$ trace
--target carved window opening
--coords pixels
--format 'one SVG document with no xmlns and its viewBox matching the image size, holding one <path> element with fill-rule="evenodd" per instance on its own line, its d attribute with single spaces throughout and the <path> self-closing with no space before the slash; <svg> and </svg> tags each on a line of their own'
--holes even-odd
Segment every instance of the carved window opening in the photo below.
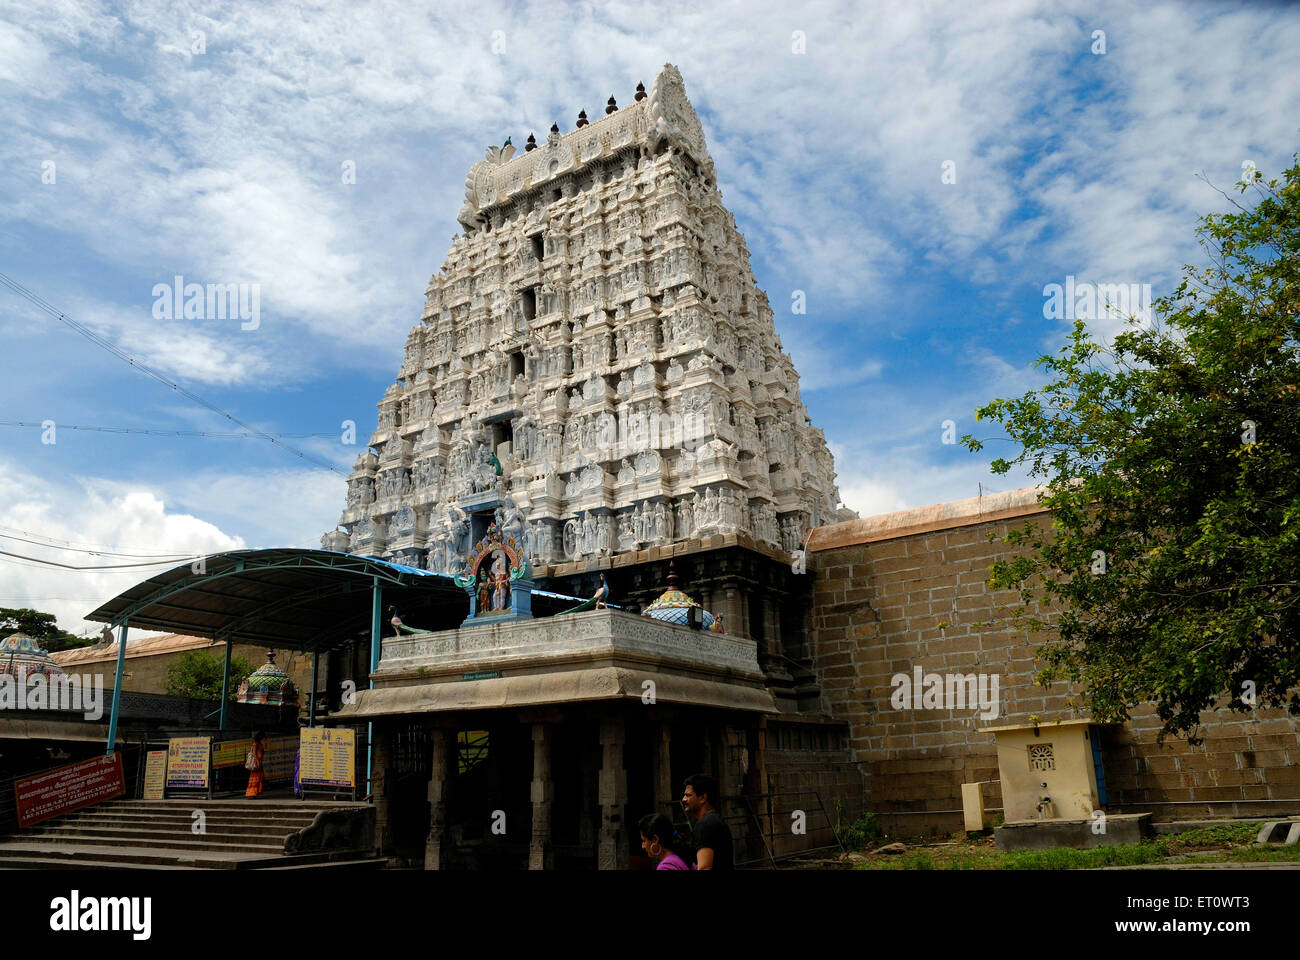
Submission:
<svg viewBox="0 0 1300 960">
<path fill-rule="evenodd" d="M 512 383 L 516 377 L 525 374 L 525 358 L 521 350 L 511 354 L 509 359 L 510 365 L 509 376 Z"/>
<path fill-rule="evenodd" d="M 520 304 L 524 319 L 530 322 L 535 319 L 537 312 L 537 292 L 536 288 L 528 288 L 520 292 Z"/>
<path fill-rule="evenodd" d="M 539 262 L 544 259 L 545 249 L 544 234 L 539 233 L 533 235 L 528 238 L 531 245 L 531 251 L 534 259 Z"/>
<path fill-rule="evenodd" d="M 1051 743 L 1030 745 L 1028 748 L 1030 769 L 1038 771 L 1056 770 L 1053 745 Z"/>
</svg>

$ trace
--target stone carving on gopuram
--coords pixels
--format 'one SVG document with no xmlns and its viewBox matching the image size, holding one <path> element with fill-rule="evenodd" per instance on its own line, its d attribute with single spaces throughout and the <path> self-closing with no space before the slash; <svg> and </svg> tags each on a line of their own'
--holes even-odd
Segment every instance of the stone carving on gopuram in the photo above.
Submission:
<svg viewBox="0 0 1300 960">
<path fill-rule="evenodd" d="M 459 221 L 465 229 L 428 285 L 423 315 L 408 337 L 401 371 L 379 404 L 378 427 L 352 472 L 340 528 L 322 537 L 324 547 L 392 560 L 463 575 L 468 554 L 490 524 L 522 545 L 525 558 L 537 565 L 604 556 L 721 533 L 738 533 L 787 552 L 798 549 L 811 527 L 855 516 L 839 505 L 833 462 L 821 431 L 811 426 L 791 360 L 774 331 L 772 310 L 750 271 L 748 248 L 722 201 L 700 123 L 676 67 L 666 64 L 650 89 L 620 109 L 611 96 L 605 116 L 562 135 L 555 125 L 541 144 L 530 134 L 525 151 L 493 147 L 469 170 Z"/>
</svg>

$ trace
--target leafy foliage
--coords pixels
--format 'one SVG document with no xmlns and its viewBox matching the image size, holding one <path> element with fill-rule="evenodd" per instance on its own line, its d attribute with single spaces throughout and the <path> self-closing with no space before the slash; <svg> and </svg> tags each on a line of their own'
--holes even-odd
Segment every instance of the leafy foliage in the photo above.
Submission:
<svg viewBox="0 0 1300 960">
<path fill-rule="evenodd" d="M 27 608 L 0 608 L 0 638 L 6 637 L 16 632 L 20 632 L 42 642 L 43 646 L 51 653 L 67 649 L 92 645 L 97 641 L 94 637 L 86 638 L 78 637 L 58 628 L 55 615 Z"/>
<path fill-rule="evenodd" d="M 1053 381 L 1017 399 L 997 399 L 976 410 L 977 418 L 999 421 L 1021 453 L 992 463 L 997 474 L 1022 464 L 1046 485 L 1040 501 L 1051 511 L 1051 529 L 1028 523 L 1004 539 L 1024 552 L 991 567 L 991 585 L 1019 591 L 1018 626 L 1045 634 L 1038 681 L 1080 683 L 1081 703 L 1097 721 L 1123 721 L 1135 706 L 1152 701 L 1163 724 L 1161 737 L 1177 732 L 1197 743 L 1200 712 L 1217 707 L 1283 706 L 1300 714 L 1300 606 L 1300 322 L 1300 159 L 1297 155 L 1282 184 L 1255 179 L 1238 187 L 1253 194 L 1254 206 L 1203 218 L 1196 232 L 1210 265 L 1186 268 L 1178 288 L 1156 304 L 1157 321 L 1147 327 L 1134 319 L 1108 346 L 1093 341 L 1080 320 L 1059 354 L 1038 361 Z M 962 442 L 977 452 L 983 444 L 969 435 Z"/>
<path fill-rule="evenodd" d="M 221 700 L 222 679 L 224 659 L 202 650 L 191 650 L 183 654 L 170 664 L 167 669 L 166 692 L 173 696 L 213 701 Z M 232 656 L 228 700 L 235 700 L 240 683 L 255 669 L 249 661 L 239 656 Z"/>
<path fill-rule="evenodd" d="M 872 813 L 867 813 L 858 820 L 850 824 L 840 826 L 839 830 L 841 839 L 845 847 L 850 850 L 862 850 L 884 837 L 884 829 L 878 817 Z"/>
</svg>

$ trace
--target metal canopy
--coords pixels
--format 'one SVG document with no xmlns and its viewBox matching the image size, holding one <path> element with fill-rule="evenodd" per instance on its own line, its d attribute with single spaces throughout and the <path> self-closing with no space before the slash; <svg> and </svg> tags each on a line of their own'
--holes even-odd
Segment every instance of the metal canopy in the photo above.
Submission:
<svg viewBox="0 0 1300 960">
<path fill-rule="evenodd" d="M 372 626 L 371 589 L 376 586 L 383 588 L 385 603 L 395 603 L 410 624 L 439 629 L 427 620 L 436 619 L 451 627 L 468 613 L 467 595 L 448 575 L 368 557 L 314 549 L 268 549 L 227 552 L 177 567 L 144 580 L 87 615 L 86 619 L 135 628 L 257 643 L 283 649 L 328 650 L 347 642 Z"/>
</svg>

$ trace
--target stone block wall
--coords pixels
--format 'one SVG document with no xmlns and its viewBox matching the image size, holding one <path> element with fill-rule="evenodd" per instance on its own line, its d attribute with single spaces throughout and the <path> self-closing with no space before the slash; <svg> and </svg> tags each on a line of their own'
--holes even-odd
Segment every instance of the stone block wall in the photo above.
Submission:
<svg viewBox="0 0 1300 960">
<path fill-rule="evenodd" d="M 1000 605 L 1017 601 L 1014 591 L 991 591 L 987 584 L 988 568 L 1007 548 L 999 540 L 1010 527 L 1049 522 L 1029 489 L 862 519 L 818 529 L 810 542 L 809 571 L 815 576 L 811 646 L 826 713 L 849 723 L 849 754 L 865 780 L 865 808 L 881 815 L 890 831 L 905 836 L 961 830 L 961 783 L 985 782 L 985 806 L 995 813 L 1001 805 L 994 735 L 979 728 L 1028 722 L 1034 713 L 1045 722 L 1076 717 L 1065 702 L 1073 691 L 1061 684 L 1047 690 L 1034 684 L 1035 652 L 1042 639 L 997 622 L 1007 614 Z M 1103 729 L 1102 749 L 1110 812 L 1151 812 L 1159 819 L 1300 814 L 1300 719 L 1276 710 L 1206 712 L 1204 744 L 1196 748 L 1171 738 L 1158 745 L 1159 720 L 1148 707 L 1123 726 Z M 918 665 L 925 673 L 997 675 L 1000 699 L 997 718 L 982 719 L 975 709 L 897 709 L 891 702 L 895 674 L 913 675 Z"/>
</svg>

